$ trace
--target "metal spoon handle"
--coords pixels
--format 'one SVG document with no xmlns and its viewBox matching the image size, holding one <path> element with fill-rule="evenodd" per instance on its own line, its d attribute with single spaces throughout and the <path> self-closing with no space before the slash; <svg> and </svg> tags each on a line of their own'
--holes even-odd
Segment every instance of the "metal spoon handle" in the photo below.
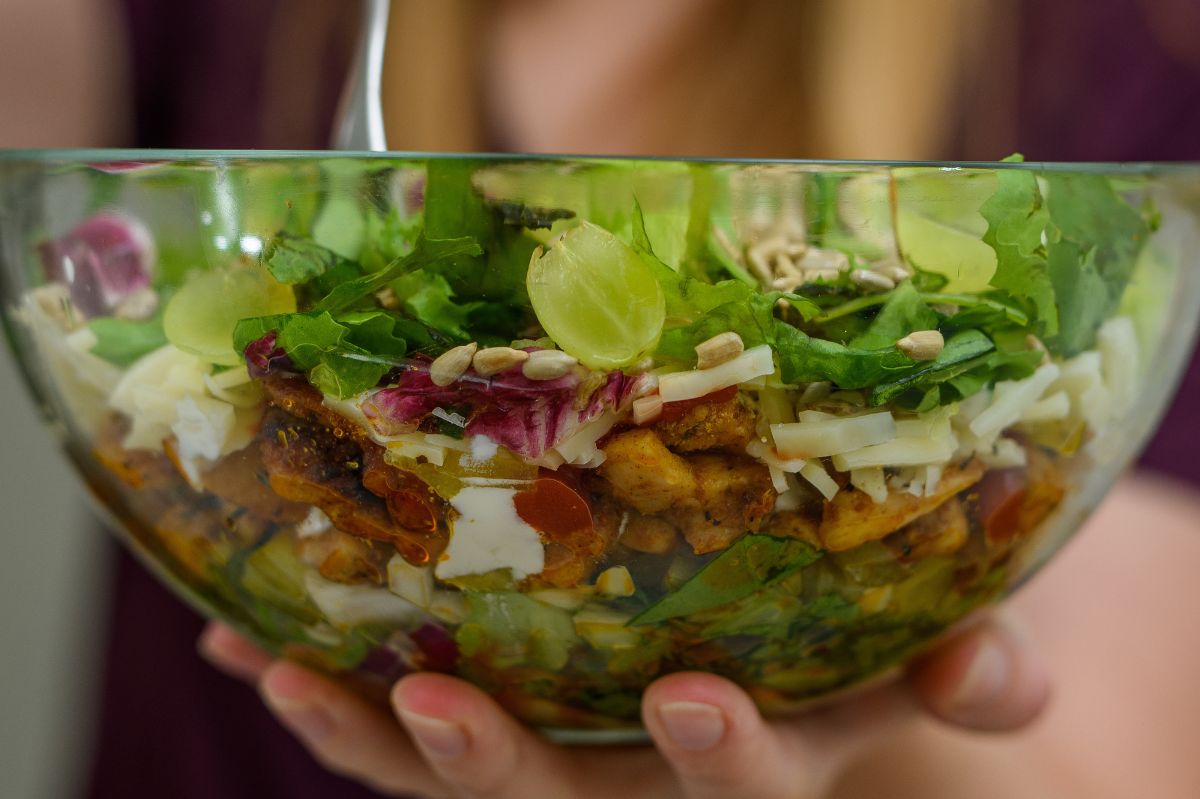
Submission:
<svg viewBox="0 0 1200 799">
<path fill-rule="evenodd" d="M 386 151 L 387 147 L 381 100 L 381 82 L 390 0 L 363 0 L 363 14 L 361 31 L 354 56 L 339 103 L 333 135 L 333 148 L 340 150 L 371 151 Z"/>
</svg>

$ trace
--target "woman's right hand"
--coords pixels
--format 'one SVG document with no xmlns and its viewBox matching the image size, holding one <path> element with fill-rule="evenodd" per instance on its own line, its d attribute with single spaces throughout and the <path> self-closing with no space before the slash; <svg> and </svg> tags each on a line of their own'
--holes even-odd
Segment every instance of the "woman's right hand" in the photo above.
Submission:
<svg viewBox="0 0 1200 799">
<path fill-rule="evenodd" d="M 661 678 L 649 687 L 643 699 L 643 720 L 655 746 L 610 748 L 557 746 L 511 717 L 483 691 L 459 679 L 437 674 L 413 674 L 397 682 L 391 694 L 392 715 L 324 677 L 286 660 L 275 660 L 223 625 L 211 624 L 199 643 L 202 654 L 227 673 L 256 684 L 266 704 L 324 766 L 389 794 L 500 799 L 516 798 L 661 797 L 762 799 L 823 797 L 844 768 L 857 756 L 924 712 L 963 729 L 1013 730 L 1036 718 L 1048 697 L 1049 681 L 1035 656 L 997 616 L 948 640 L 909 670 L 905 677 L 838 704 L 794 717 L 764 720 L 744 691 L 725 679 L 703 673 L 678 673 Z"/>
</svg>

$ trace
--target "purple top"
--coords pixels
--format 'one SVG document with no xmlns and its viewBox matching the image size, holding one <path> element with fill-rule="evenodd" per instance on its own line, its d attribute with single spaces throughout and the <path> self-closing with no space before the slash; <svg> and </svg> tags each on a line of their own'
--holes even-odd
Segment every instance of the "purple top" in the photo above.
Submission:
<svg viewBox="0 0 1200 799">
<path fill-rule="evenodd" d="M 193 653 L 202 622 L 124 553 L 118 555 L 101 710 L 88 795 L 95 798 L 254 799 L 371 798 L 373 792 L 322 770 L 271 717 L 251 690 L 217 673 Z M 1200 68 L 1168 53 L 1153 36 L 1137 0 L 1061 0 L 1053 4 L 1028 1 L 1024 21 L 1018 149 L 1038 160 L 1200 160 Z M 138 146 L 254 147 L 262 145 L 254 112 L 263 100 L 261 43 L 278 1 L 198 0 L 183 3 L 125 0 L 133 34 Z M 1194 361 L 1163 429 L 1148 448 L 1142 464 L 1200 485 L 1200 429 L 1194 412 L 1200 393 L 1200 362 Z M 331 109 L 339 76 L 333 73 L 322 94 Z"/>
</svg>

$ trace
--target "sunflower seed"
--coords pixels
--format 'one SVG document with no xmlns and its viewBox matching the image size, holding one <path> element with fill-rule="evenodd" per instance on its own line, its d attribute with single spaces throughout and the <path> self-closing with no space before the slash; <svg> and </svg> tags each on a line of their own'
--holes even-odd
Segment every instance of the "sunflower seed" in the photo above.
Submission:
<svg viewBox="0 0 1200 799">
<path fill-rule="evenodd" d="M 477 374 L 484 377 L 489 377 L 505 371 L 525 362 L 529 359 L 529 353 L 509 347 L 491 347 L 477 351 L 472 360 L 472 364 Z"/>
<path fill-rule="evenodd" d="M 697 369 L 706 369 L 722 364 L 740 355 L 744 350 L 744 344 L 740 336 L 736 332 L 728 331 L 717 335 L 695 346 L 697 357 Z"/>
<path fill-rule="evenodd" d="M 938 330 L 922 330 L 913 332 L 898 341 L 895 346 L 913 360 L 928 361 L 936 359 L 944 347 L 944 337 Z"/>
<path fill-rule="evenodd" d="M 522 375 L 531 380 L 552 380 L 566 375 L 578 363 L 577 359 L 562 351 L 550 349 L 541 349 L 530 353 L 527 360 L 522 364 Z"/>
<path fill-rule="evenodd" d="M 895 282 L 890 278 L 877 273 L 862 269 L 856 269 L 850 273 L 851 280 L 854 284 L 867 291 L 880 292 L 889 291 L 895 288 Z"/>
<path fill-rule="evenodd" d="M 478 347 L 476 342 L 455 347 L 445 352 L 432 362 L 429 369 L 430 380 L 437 386 L 447 386 L 459 379 L 471 364 Z"/>
</svg>

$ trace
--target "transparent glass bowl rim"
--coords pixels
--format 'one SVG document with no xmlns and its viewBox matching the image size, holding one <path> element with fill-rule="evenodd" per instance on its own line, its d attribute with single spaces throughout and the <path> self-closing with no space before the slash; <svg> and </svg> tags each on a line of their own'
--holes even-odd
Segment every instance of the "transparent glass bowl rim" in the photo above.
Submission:
<svg viewBox="0 0 1200 799">
<path fill-rule="evenodd" d="M 1200 162 L 1148 161 L 1113 162 L 853 160 L 728 158 L 537 153 L 452 153 L 448 152 L 216 149 L 0 149 L 0 162 L 40 163 L 49 166 L 101 164 L 126 161 L 194 162 L 198 161 L 279 162 L 293 160 L 353 159 L 389 161 L 414 161 L 436 159 L 471 161 L 486 163 L 506 162 L 583 163 L 643 162 L 649 164 L 698 164 L 738 166 L 778 165 L 835 171 L 878 168 L 928 169 L 932 171 L 1021 170 L 1099 174 L 1130 177 L 1172 174 L 1200 175 Z"/>
</svg>

